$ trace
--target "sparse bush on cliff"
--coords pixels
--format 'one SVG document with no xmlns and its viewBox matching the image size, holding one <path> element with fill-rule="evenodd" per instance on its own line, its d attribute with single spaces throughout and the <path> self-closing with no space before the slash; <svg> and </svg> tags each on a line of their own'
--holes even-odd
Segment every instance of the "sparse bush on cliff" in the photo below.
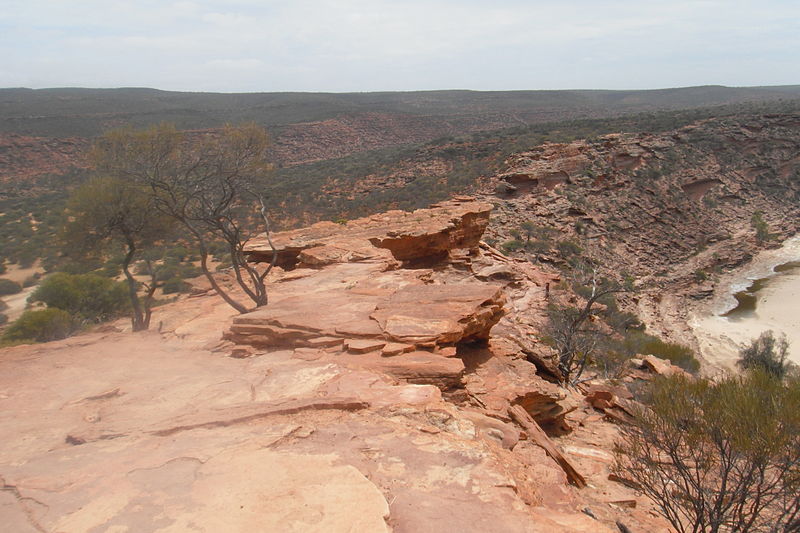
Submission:
<svg viewBox="0 0 800 533">
<path fill-rule="evenodd" d="M 574 385 L 579 381 L 585 369 L 595 358 L 600 346 L 606 335 L 598 326 L 595 317 L 600 314 L 601 305 L 606 306 L 614 303 L 614 294 L 631 290 L 631 287 L 627 287 L 599 275 L 594 265 L 585 262 L 576 264 L 571 274 L 570 284 L 574 292 L 584 298 L 584 303 L 579 307 L 567 305 L 549 304 L 548 309 L 548 324 L 543 332 L 558 353 L 558 368 L 563 385 Z"/>
<path fill-rule="evenodd" d="M 738 366 L 744 370 L 750 371 L 755 370 L 761 370 L 778 379 L 783 379 L 787 374 L 793 365 L 788 360 L 789 343 L 784 334 L 776 339 L 773 331 L 769 330 L 764 332 L 748 346 L 740 350 L 740 358 L 737 362 Z"/>
<path fill-rule="evenodd" d="M 694 351 L 690 348 L 679 344 L 666 342 L 652 335 L 639 331 L 630 331 L 625 338 L 624 345 L 631 356 L 638 354 L 653 355 L 662 359 L 668 360 L 672 363 L 690 372 L 695 373 L 700 370 L 700 364 L 695 355 Z"/>
<path fill-rule="evenodd" d="M 22 288 L 20 285 L 12 280 L 6 279 L 0 279 L 0 296 L 12 295 L 21 292 Z"/>
<path fill-rule="evenodd" d="M 66 338 L 77 329 L 78 325 L 69 312 L 55 308 L 32 310 L 26 311 L 21 317 L 11 324 L 3 334 L 2 340 L 9 343 L 18 342 L 46 342 Z"/>
<path fill-rule="evenodd" d="M 751 225 L 756 233 L 756 240 L 761 243 L 771 240 L 772 236 L 769 231 L 769 227 L 763 218 L 763 213 L 760 211 L 755 211 L 751 218 Z"/>
<path fill-rule="evenodd" d="M 524 248 L 525 244 L 523 241 L 517 239 L 514 239 L 503 242 L 500 246 L 501 251 L 506 254 L 514 252 Z"/>
<path fill-rule="evenodd" d="M 760 370 L 742 376 L 731 376 L 715 382 L 678 376 L 656 379 L 645 396 L 643 407 L 636 412 L 632 424 L 621 427 L 622 435 L 616 449 L 615 474 L 632 482 L 657 505 L 659 511 L 679 533 L 760 532 L 797 532 L 800 528 L 800 383 L 796 379 L 783 382 Z"/>
</svg>

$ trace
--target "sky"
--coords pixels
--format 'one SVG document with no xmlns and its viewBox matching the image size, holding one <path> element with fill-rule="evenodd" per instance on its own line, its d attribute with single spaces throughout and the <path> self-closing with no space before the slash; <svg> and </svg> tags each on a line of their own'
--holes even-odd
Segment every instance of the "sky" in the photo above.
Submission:
<svg viewBox="0 0 800 533">
<path fill-rule="evenodd" d="M 800 0 L 493 0 L 286 0 L 278 2 L 270 0 L 1 0 L 0 5 L 0 87 L 151 87 L 167 90 L 233 92 L 310 91 L 343 92 L 455 89 L 494 90 L 541 89 L 638 89 L 709 85 L 747 86 L 800 84 Z"/>
</svg>

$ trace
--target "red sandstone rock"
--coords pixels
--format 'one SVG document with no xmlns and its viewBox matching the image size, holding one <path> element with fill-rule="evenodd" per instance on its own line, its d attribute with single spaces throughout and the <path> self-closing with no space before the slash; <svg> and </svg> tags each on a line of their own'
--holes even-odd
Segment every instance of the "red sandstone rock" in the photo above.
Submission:
<svg viewBox="0 0 800 533">
<path fill-rule="evenodd" d="M 273 236 L 273 241 L 279 252 L 278 265 L 282 267 L 293 267 L 298 263 L 309 266 L 323 266 L 329 264 L 387 257 L 387 249 L 395 259 L 403 261 L 428 257 L 436 257 L 458 248 L 475 248 L 488 224 L 492 204 L 482 202 L 455 200 L 412 212 L 392 211 L 383 214 L 350 221 L 343 225 L 330 222 L 321 222 L 304 229 L 278 233 Z M 272 252 L 265 238 L 255 238 L 245 246 L 245 250 L 253 260 L 270 261 Z"/>
</svg>

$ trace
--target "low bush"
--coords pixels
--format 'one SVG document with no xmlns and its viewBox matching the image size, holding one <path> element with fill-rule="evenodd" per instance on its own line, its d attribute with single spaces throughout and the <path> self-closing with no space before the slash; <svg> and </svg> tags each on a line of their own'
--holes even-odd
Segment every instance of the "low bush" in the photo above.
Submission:
<svg viewBox="0 0 800 533">
<path fill-rule="evenodd" d="M 34 310 L 26 311 L 21 317 L 11 324 L 3 334 L 2 340 L 6 342 L 17 342 L 21 341 L 44 342 L 66 338 L 77 330 L 77 324 L 69 312 L 54 308 Z"/>
<path fill-rule="evenodd" d="M 504 253 L 510 253 L 519 250 L 523 248 L 525 243 L 517 239 L 513 239 L 504 242 L 500 246 L 501 251 Z"/>
<path fill-rule="evenodd" d="M 164 282 L 162 288 L 163 294 L 168 294 L 183 293 L 187 292 L 191 289 L 191 285 L 187 283 L 180 278 L 174 277 Z"/>
<path fill-rule="evenodd" d="M 70 274 L 59 272 L 45 278 L 28 300 L 32 302 L 43 302 L 50 308 L 61 309 L 78 318 L 95 322 L 101 322 L 124 314 L 129 310 L 131 303 L 125 284 L 94 274 Z"/>
<path fill-rule="evenodd" d="M 7 279 L 0 279 L 0 296 L 12 295 L 21 292 L 22 288 L 19 284 L 11 280 Z"/>
<path fill-rule="evenodd" d="M 662 359 L 668 360 L 672 363 L 690 372 L 695 373 L 700 369 L 700 363 L 696 358 L 694 352 L 688 347 L 678 344 L 665 342 L 657 337 L 638 331 L 631 331 L 626 336 L 624 342 L 625 349 L 632 355 L 638 354 L 653 355 Z"/>
<path fill-rule="evenodd" d="M 622 435 L 617 445 L 612 472 L 637 484 L 640 491 L 652 499 L 658 511 L 679 532 L 797 532 L 800 509 L 800 383 L 792 377 L 782 382 L 760 370 L 741 376 L 727 376 L 715 381 L 677 376 L 656 379 L 643 395 L 644 407 L 635 409 L 631 423 L 620 427 Z"/>
</svg>

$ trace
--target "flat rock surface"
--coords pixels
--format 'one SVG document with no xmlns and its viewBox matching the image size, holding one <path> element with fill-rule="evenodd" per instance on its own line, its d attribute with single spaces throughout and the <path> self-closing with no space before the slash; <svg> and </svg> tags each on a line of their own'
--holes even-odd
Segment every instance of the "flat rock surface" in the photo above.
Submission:
<svg viewBox="0 0 800 533">
<path fill-rule="evenodd" d="M 457 524 L 461 530 L 528 531 L 526 506 L 514 490 L 517 482 L 495 455 L 493 438 L 484 439 L 471 421 L 459 418 L 433 385 L 399 384 L 381 373 L 343 366 L 330 353 L 317 360 L 297 359 L 291 350 L 258 353 L 241 360 L 199 347 L 217 342 L 203 321 L 210 315 L 222 321 L 231 315 L 212 297 L 189 298 L 160 310 L 164 333 L 92 333 L 53 343 L 4 349 L 0 361 L 0 458 L 0 521 L 12 531 L 90 532 L 97 531 L 175 532 L 180 531 L 317 531 L 322 532 L 443 531 L 446 524 Z M 373 357 L 384 362 L 407 357 L 420 364 L 413 352 L 386 359 L 376 352 Z M 206 310 L 205 316 L 186 320 L 194 307 Z M 459 359 L 438 358 L 450 365 L 461 364 Z"/>
</svg>

